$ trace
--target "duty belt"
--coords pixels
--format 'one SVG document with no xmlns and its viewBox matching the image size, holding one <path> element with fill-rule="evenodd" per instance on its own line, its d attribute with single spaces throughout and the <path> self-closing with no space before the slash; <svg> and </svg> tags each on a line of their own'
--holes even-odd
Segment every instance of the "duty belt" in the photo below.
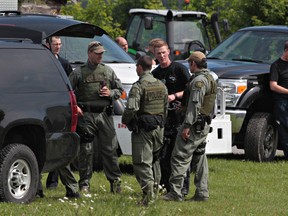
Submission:
<svg viewBox="0 0 288 216">
<path fill-rule="evenodd" d="M 96 103 L 84 102 L 78 102 L 78 106 L 83 110 L 81 111 L 87 112 L 100 113 L 104 111 L 105 111 L 107 105 L 102 104 L 102 106 L 98 106 L 100 105 Z"/>
<path fill-rule="evenodd" d="M 211 117 L 207 115 L 201 114 L 199 114 L 204 121 L 209 125 L 211 124 Z"/>
</svg>

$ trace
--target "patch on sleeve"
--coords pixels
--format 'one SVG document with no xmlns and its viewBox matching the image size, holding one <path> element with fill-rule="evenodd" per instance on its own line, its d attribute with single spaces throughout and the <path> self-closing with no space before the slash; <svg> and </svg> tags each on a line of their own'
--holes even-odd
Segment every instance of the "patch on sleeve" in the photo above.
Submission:
<svg viewBox="0 0 288 216">
<path fill-rule="evenodd" d="M 195 83 L 195 87 L 200 88 L 202 88 L 204 85 L 205 84 L 201 81 L 196 81 Z"/>
</svg>

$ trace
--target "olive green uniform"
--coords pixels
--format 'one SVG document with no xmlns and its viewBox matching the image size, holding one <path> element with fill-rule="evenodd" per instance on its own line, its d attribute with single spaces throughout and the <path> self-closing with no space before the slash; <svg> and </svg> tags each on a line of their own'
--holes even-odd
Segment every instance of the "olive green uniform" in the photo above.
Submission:
<svg viewBox="0 0 288 216">
<path fill-rule="evenodd" d="M 208 164 L 205 152 L 199 155 L 194 153 L 199 146 L 203 145 L 209 132 L 209 125 L 205 120 L 198 134 L 196 127 L 198 127 L 197 118 L 201 113 L 204 116 L 208 116 L 212 112 L 215 101 L 217 87 L 215 81 L 207 69 L 203 69 L 199 72 L 195 73 L 195 78 L 189 83 L 189 98 L 184 121 L 180 128 L 176 138 L 175 146 L 172 153 L 171 162 L 171 166 L 172 172 L 169 180 L 171 189 L 170 194 L 180 199 L 181 201 L 182 197 L 181 191 L 185 175 L 188 168 L 193 157 L 199 157 L 196 161 L 198 162 L 196 170 L 196 175 L 194 181 L 196 188 L 195 194 L 194 196 L 202 198 L 209 198 L 208 183 Z M 190 136 L 186 142 L 182 137 L 182 132 L 183 128 L 190 128 Z"/>
<path fill-rule="evenodd" d="M 113 100 L 117 100 L 121 96 L 123 89 L 121 82 L 117 77 L 113 69 L 108 66 L 101 63 L 95 66 L 87 63 L 77 68 L 70 74 L 69 78 L 76 95 L 78 105 L 84 112 L 84 116 L 79 118 L 77 128 L 77 132 L 80 136 L 80 152 L 78 157 L 80 178 L 79 183 L 80 188 L 84 186 L 90 186 L 89 182 L 92 176 L 93 168 L 93 141 L 95 137 L 100 147 L 104 171 L 107 179 L 112 183 L 120 178 L 121 172 L 119 168 L 117 151 L 118 143 L 114 126 L 113 118 L 111 115 L 111 105 Z M 98 94 L 104 80 L 111 93 L 109 97 L 102 97 Z"/>
<path fill-rule="evenodd" d="M 160 150 L 163 144 L 164 123 L 164 119 L 167 115 L 168 99 L 168 95 L 166 87 L 161 81 L 153 77 L 150 71 L 144 71 L 137 82 L 134 83 L 129 93 L 128 102 L 122 117 L 122 122 L 127 125 L 130 130 L 133 130 L 132 135 L 132 158 L 134 171 L 136 178 L 140 185 L 143 192 L 143 200 L 147 203 L 154 200 L 156 195 L 153 190 L 154 186 L 159 184 L 161 175 L 161 172 L 159 160 L 159 156 Z"/>
</svg>

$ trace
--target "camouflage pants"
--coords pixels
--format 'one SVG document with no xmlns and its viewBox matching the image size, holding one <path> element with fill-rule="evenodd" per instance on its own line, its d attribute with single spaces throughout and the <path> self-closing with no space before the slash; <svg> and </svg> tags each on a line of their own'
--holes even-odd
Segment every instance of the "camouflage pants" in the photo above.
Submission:
<svg viewBox="0 0 288 216">
<path fill-rule="evenodd" d="M 196 134 L 194 130 L 193 125 L 190 129 L 190 136 L 187 142 L 183 140 L 181 135 L 183 128 L 183 124 L 180 128 L 176 138 L 175 146 L 174 147 L 171 158 L 171 175 L 169 180 L 170 184 L 171 191 L 170 192 L 176 196 L 182 197 L 181 188 L 182 190 L 184 178 L 189 167 L 194 153 L 200 144 L 205 141 L 209 131 L 209 127 L 207 124 L 204 129 L 200 134 Z M 196 189 L 195 195 L 203 197 L 209 197 L 208 184 L 208 163 L 205 153 L 199 156 L 199 160 L 196 166 L 196 172 L 194 182 Z"/>
<path fill-rule="evenodd" d="M 92 176 L 93 168 L 93 140 L 95 139 L 98 143 L 101 150 L 101 155 L 103 163 L 104 172 L 107 179 L 111 182 L 117 179 L 121 176 L 121 172 L 119 167 L 117 151 L 118 143 L 114 126 L 113 117 L 108 115 L 104 112 L 100 113 L 94 113 L 86 112 L 82 118 L 79 118 L 77 129 L 77 131 L 80 136 L 80 152 L 78 156 L 79 173 L 80 177 L 79 184 L 80 187 L 85 186 L 89 186 L 89 183 Z"/>
<path fill-rule="evenodd" d="M 132 133 L 132 156 L 134 172 L 137 180 L 139 183 L 143 192 L 144 199 L 148 202 L 154 199 L 155 195 L 153 189 L 155 183 L 159 184 L 161 176 L 161 172 L 160 168 L 159 157 L 160 150 L 163 144 L 163 137 L 164 129 L 159 127 L 154 130 L 147 132 L 142 129 L 140 129 L 138 133 Z"/>
</svg>

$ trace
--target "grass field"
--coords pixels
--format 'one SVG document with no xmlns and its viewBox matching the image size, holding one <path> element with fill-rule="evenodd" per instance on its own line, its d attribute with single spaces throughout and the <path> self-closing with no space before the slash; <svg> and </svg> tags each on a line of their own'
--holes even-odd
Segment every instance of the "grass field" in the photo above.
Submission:
<svg viewBox="0 0 288 216">
<path fill-rule="evenodd" d="M 24 205 L 8 203 L 0 203 L 0 216 L 13 215 L 27 216 L 34 215 L 51 215 L 56 216 L 61 215 L 99 215 L 103 216 L 122 215 L 128 216 L 149 215 L 208 215 L 214 215 L 218 216 L 227 215 L 270 215 L 288 215 L 288 211 L 287 207 L 288 203 L 287 187 L 288 169 L 288 163 L 280 157 L 271 163 L 255 163 L 246 161 L 240 156 L 209 157 L 209 182 L 210 198 L 208 202 L 202 203 L 196 203 L 187 201 L 179 202 L 166 202 L 159 199 L 153 204 L 148 207 L 141 207 L 136 204 L 141 197 L 140 187 L 133 175 L 131 164 L 131 158 L 122 156 L 120 161 L 123 172 L 122 181 L 122 193 L 114 195 L 109 193 L 109 184 L 105 177 L 103 172 L 93 173 L 91 193 L 78 200 L 68 200 L 64 198 L 65 192 L 64 186 L 61 183 L 56 190 L 49 191 L 45 190 L 45 198 L 39 198 L 29 204 Z M 193 181 L 193 175 L 191 181 L 192 188 L 187 198 L 192 197 L 194 192 Z M 42 179 L 44 184 L 47 174 L 44 174 Z M 77 171 L 75 174 L 78 179 Z"/>
</svg>

